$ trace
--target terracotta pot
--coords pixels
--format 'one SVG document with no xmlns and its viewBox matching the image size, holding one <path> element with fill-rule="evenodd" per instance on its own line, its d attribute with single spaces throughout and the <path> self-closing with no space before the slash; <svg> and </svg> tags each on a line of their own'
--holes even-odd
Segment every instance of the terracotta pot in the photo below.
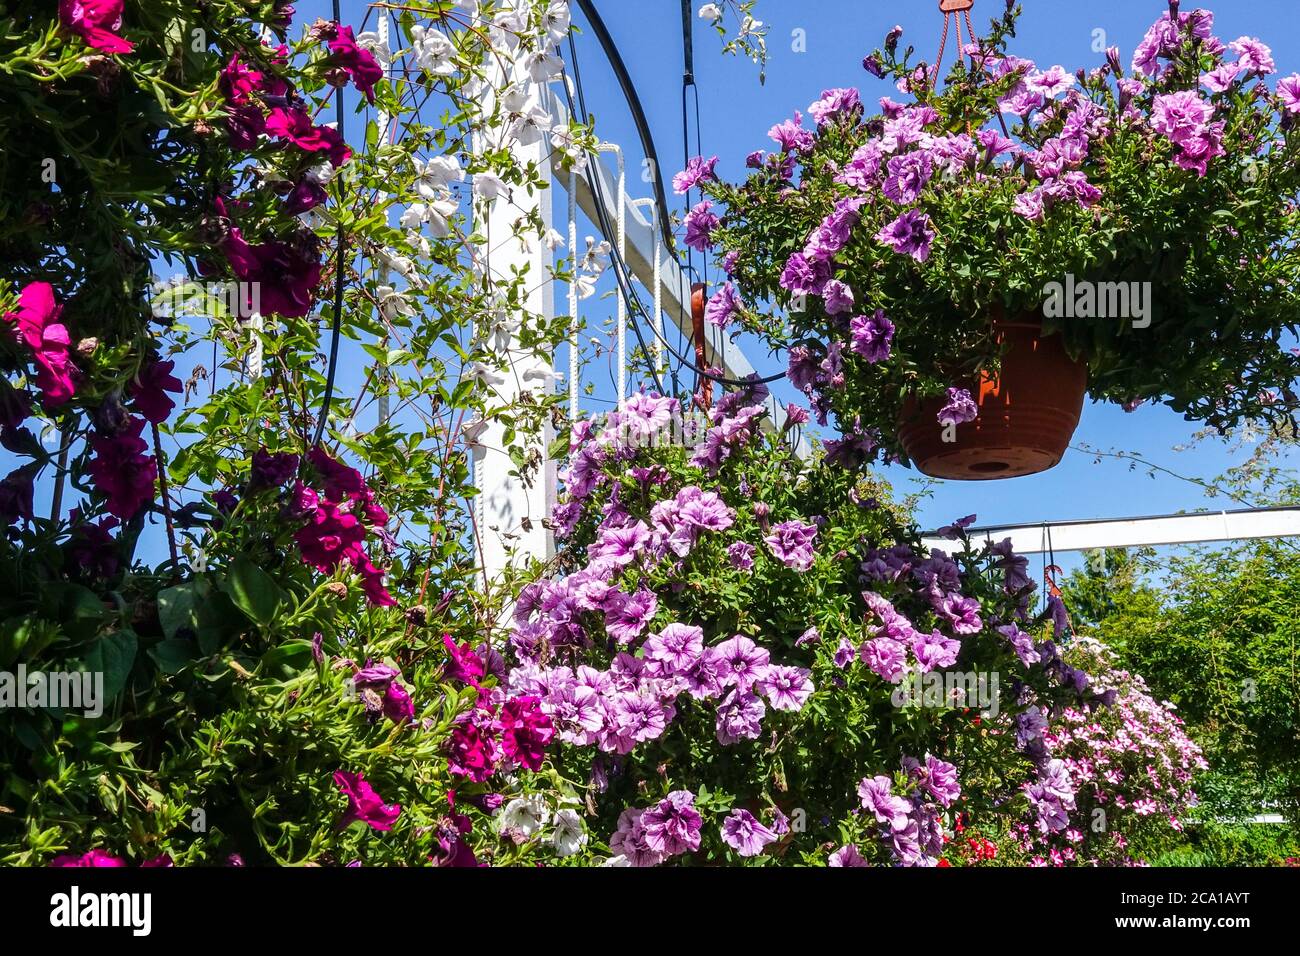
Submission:
<svg viewBox="0 0 1300 956">
<path fill-rule="evenodd" d="M 1079 423 L 1088 381 L 1087 365 L 1068 356 L 1058 335 L 1040 338 L 1041 324 L 1030 314 L 1019 321 L 997 320 L 993 323 L 1001 341 L 1009 346 L 999 374 L 982 373 L 978 384 L 967 385 L 979 405 L 979 418 L 951 429 L 939 424 L 936 417 L 947 399 L 907 400 L 900 418 L 900 440 L 910 459 L 921 472 L 932 477 L 962 480 L 994 480 L 1040 473 L 1059 464 Z"/>
</svg>

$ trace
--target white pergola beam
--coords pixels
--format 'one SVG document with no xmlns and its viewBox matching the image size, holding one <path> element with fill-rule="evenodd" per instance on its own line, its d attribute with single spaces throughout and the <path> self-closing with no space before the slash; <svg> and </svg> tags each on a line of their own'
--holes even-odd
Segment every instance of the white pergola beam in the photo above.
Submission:
<svg viewBox="0 0 1300 956">
<path fill-rule="evenodd" d="M 634 200 L 628 199 L 624 209 L 626 228 L 626 261 L 631 274 L 648 290 L 653 291 L 655 280 L 656 225 L 644 216 Z M 691 282 L 671 256 L 665 256 L 659 274 L 663 311 L 683 333 L 688 341 L 693 340 L 691 297 Z M 705 357 L 710 366 L 721 368 L 725 377 L 741 381 L 756 372 L 753 366 L 722 329 L 705 324 Z M 563 151 L 551 150 L 553 180 L 557 185 L 567 189 L 571 172 L 576 172 L 578 206 L 592 223 L 600 223 L 600 205 L 589 177 L 588 163 L 581 162 L 572 170 Z M 599 178 L 605 213 L 611 223 L 618 221 L 617 188 L 613 175 L 604 162 L 594 155 L 590 163 Z M 772 395 L 766 401 L 771 426 L 778 430 L 784 430 L 787 418 L 785 409 Z M 549 110 L 556 118 L 567 118 L 567 110 L 552 90 Z M 807 450 L 806 440 L 801 438 L 798 445 L 801 453 Z M 687 346 L 687 355 L 694 361 L 693 347 Z M 617 237 L 605 236 L 613 244 Z"/>
<path fill-rule="evenodd" d="M 996 543 L 1010 537 L 1015 552 L 1023 554 L 1037 554 L 1049 551 L 1063 553 L 1116 548 L 1128 548 L 1281 538 L 1300 535 L 1300 508 L 1255 509 L 1092 521 L 1072 521 L 970 529 L 972 541 Z M 924 538 L 925 547 L 952 551 L 953 541 L 931 535 Z"/>
</svg>

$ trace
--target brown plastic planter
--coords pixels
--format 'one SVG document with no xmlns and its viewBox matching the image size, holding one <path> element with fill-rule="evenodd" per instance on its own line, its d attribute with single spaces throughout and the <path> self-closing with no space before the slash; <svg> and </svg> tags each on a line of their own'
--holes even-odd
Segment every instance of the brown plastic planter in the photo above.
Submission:
<svg viewBox="0 0 1300 956">
<path fill-rule="evenodd" d="M 932 477 L 961 480 L 992 480 L 1042 473 L 1060 462 L 1078 425 L 1087 388 L 1087 365 L 1068 356 L 1058 335 L 1040 338 L 1041 326 L 1032 315 L 1017 321 L 995 321 L 1000 340 L 1010 346 L 998 375 L 983 373 L 977 386 L 969 387 L 980 409 L 977 420 L 956 426 L 955 433 L 937 422 L 937 413 L 946 403 L 946 398 L 908 399 L 900 417 L 900 440 L 909 458 L 921 472 Z M 956 440 L 944 442 L 945 433 Z"/>
</svg>

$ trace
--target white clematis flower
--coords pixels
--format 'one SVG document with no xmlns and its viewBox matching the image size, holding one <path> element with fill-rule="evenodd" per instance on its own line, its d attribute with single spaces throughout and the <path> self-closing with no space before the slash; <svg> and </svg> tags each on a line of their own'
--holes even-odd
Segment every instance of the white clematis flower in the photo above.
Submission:
<svg viewBox="0 0 1300 956">
<path fill-rule="evenodd" d="M 475 174 L 473 187 L 475 194 L 487 200 L 491 201 L 508 194 L 509 189 L 505 182 L 495 173 L 487 171 Z"/>
<path fill-rule="evenodd" d="M 432 158 L 423 163 L 418 159 L 414 160 L 417 176 L 415 183 L 416 188 L 422 197 L 428 200 L 437 199 L 452 182 L 463 181 L 464 173 L 457 158 L 451 154 Z"/>
<path fill-rule="evenodd" d="M 558 44 L 564 40 L 570 32 L 571 24 L 571 13 L 569 7 L 568 0 L 552 0 L 543 18 L 543 24 L 548 41 L 552 44 Z"/>
<path fill-rule="evenodd" d="M 458 69 L 454 61 L 456 50 L 451 40 L 437 29 L 417 25 L 411 28 L 410 33 L 417 65 L 430 74 L 441 76 L 453 75 Z"/>
<path fill-rule="evenodd" d="M 358 48 L 369 51 L 380 65 L 386 69 L 390 67 L 393 59 L 391 50 L 387 40 L 381 39 L 378 33 L 373 31 L 365 31 L 356 36 L 355 40 Z"/>
<path fill-rule="evenodd" d="M 413 316 L 416 312 L 403 293 L 399 292 L 391 286 L 384 285 L 376 288 L 376 296 L 378 300 L 380 312 L 384 319 L 391 322 L 400 316 Z"/>
<path fill-rule="evenodd" d="M 562 74 L 564 66 L 562 60 L 553 54 L 542 51 L 538 51 L 527 55 L 524 61 L 528 74 L 534 82 L 542 84 L 548 83 L 556 79 Z"/>
</svg>

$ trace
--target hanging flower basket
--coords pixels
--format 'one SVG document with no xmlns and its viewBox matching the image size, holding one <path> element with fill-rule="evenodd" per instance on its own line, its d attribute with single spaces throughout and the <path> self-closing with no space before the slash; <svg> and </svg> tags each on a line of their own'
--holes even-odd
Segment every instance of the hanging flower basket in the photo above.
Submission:
<svg viewBox="0 0 1300 956">
<path fill-rule="evenodd" d="M 896 29 L 863 64 L 870 75 L 893 82 L 872 96 L 853 88 L 834 89 L 769 132 L 774 148 L 748 156 L 749 178 L 734 186 L 716 178 L 713 160 L 697 159 L 674 181 L 679 191 L 702 190 L 686 219 L 686 241 L 700 250 L 719 246 L 729 281 L 712 297 L 705 315 L 718 326 L 741 325 L 789 354 L 788 378 L 807 398 L 816 421 L 842 433 L 826 447 L 840 462 L 911 461 L 928 474 L 969 478 L 1009 477 L 1044 470 L 1061 460 L 1085 395 L 1126 408 L 1160 401 L 1190 420 L 1225 430 L 1248 420 L 1286 429 L 1297 425 L 1300 315 L 1300 251 L 1293 239 L 1300 227 L 1300 74 L 1278 78 L 1270 49 L 1255 37 L 1216 38 L 1213 13 L 1171 5 L 1149 30 L 1126 65 L 1115 48 L 1084 71 L 1040 66 L 1007 51 L 1019 12 L 1012 8 L 963 51 L 942 83 L 935 65 L 916 61 Z M 991 335 L 990 315 L 1018 317 Z M 952 16 L 969 4 L 943 4 Z"/>
<path fill-rule="evenodd" d="M 1017 321 L 998 320 L 994 324 L 998 341 L 1006 350 L 998 372 L 983 372 L 968 387 L 979 413 L 970 423 L 939 423 L 947 398 L 908 398 L 899 417 L 899 438 L 911 462 L 926 475 L 938 478 L 966 480 L 1004 479 L 1038 473 L 1054 467 L 1061 460 L 1078 425 L 1088 383 L 1087 365 L 1068 356 L 1059 335 L 1042 336 L 1041 322 L 1030 314 Z"/>
</svg>

